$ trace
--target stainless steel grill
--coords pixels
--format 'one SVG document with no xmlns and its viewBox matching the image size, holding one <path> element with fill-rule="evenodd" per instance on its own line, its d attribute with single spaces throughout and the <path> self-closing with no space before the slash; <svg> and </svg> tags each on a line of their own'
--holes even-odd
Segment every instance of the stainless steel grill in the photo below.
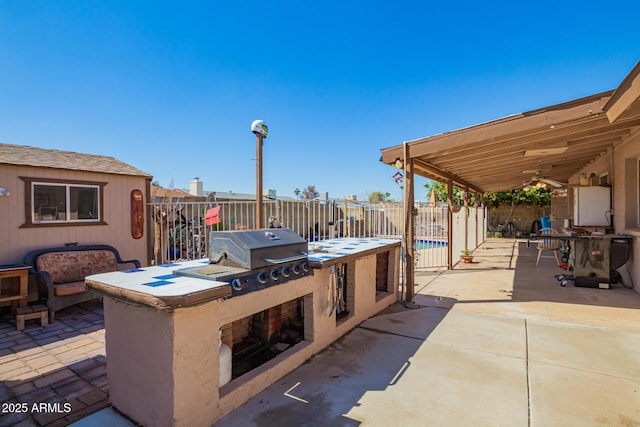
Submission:
<svg viewBox="0 0 640 427">
<path fill-rule="evenodd" d="M 178 270 L 175 274 L 217 281 L 229 282 L 232 289 L 232 297 L 263 289 L 314 274 L 308 263 L 307 254 L 308 246 L 306 241 L 293 231 L 286 228 L 274 229 L 245 230 L 237 231 L 215 231 L 211 233 L 209 241 L 210 252 L 209 257 L 210 264 L 204 266 Z"/>
</svg>

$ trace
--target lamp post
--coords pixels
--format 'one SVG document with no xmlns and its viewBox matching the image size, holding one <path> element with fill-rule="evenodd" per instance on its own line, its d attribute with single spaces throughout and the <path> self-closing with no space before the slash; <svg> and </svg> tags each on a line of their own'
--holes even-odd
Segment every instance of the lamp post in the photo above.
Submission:
<svg viewBox="0 0 640 427">
<path fill-rule="evenodd" d="M 251 125 L 251 130 L 256 136 L 256 207 L 255 211 L 256 221 L 256 229 L 264 228 L 262 206 L 263 202 L 262 167 L 262 151 L 263 139 L 268 137 L 268 126 L 261 120 L 254 120 Z"/>
</svg>

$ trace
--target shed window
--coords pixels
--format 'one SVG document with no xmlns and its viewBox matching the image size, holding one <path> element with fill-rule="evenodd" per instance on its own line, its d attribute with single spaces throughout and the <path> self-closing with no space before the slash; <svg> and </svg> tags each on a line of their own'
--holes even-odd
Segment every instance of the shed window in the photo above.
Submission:
<svg viewBox="0 0 640 427">
<path fill-rule="evenodd" d="M 73 181 L 62 181 L 22 178 L 25 182 L 27 207 L 26 212 L 26 225 L 40 226 L 45 225 L 70 225 L 96 223 L 103 224 L 103 191 L 104 183 L 97 183 Z"/>
</svg>

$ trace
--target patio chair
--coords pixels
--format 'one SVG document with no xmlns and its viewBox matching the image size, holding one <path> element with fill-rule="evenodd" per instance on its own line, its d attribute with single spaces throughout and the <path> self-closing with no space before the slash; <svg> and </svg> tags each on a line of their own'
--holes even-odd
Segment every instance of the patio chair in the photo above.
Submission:
<svg viewBox="0 0 640 427">
<path fill-rule="evenodd" d="M 537 257 L 536 266 L 538 265 L 543 251 L 553 251 L 556 261 L 558 265 L 560 264 L 558 256 L 558 252 L 561 248 L 562 240 L 550 239 L 545 239 L 544 236 L 547 235 L 553 235 L 558 234 L 557 230 L 550 228 L 542 228 L 540 231 L 540 239 L 537 243 L 538 255 Z"/>
</svg>

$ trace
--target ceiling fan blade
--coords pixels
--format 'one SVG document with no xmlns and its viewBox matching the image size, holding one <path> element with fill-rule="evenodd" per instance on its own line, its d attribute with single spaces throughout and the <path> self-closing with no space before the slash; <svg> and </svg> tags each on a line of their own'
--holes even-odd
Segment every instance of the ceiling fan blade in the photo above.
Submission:
<svg viewBox="0 0 640 427">
<path fill-rule="evenodd" d="M 541 178 L 540 181 L 548 184 L 554 187 L 558 188 L 563 186 L 566 185 L 562 183 L 554 180 L 543 178 Z"/>
</svg>

